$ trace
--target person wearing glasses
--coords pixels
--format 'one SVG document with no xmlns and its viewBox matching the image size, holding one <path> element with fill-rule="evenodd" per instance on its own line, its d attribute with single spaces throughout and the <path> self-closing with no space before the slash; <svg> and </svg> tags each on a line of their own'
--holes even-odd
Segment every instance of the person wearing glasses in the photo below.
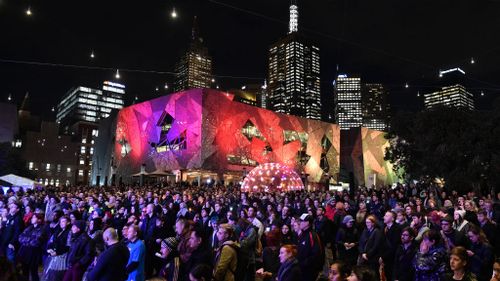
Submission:
<svg viewBox="0 0 500 281">
<path fill-rule="evenodd" d="M 410 227 L 405 227 L 401 232 L 401 244 L 397 248 L 395 253 L 395 257 L 393 267 L 393 280 L 398 281 L 413 281 L 414 279 L 415 271 L 412 265 L 413 260 L 417 251 L 417 246 L 415 242 L 414 243 L 415 234 L 414 230 Z"/>
</svg>

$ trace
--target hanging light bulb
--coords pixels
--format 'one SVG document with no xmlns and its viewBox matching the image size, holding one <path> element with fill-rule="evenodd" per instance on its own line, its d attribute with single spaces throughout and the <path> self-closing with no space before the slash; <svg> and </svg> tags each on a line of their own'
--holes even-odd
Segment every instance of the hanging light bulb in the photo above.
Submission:
<svg viewBox="0 0 500 281">
<path fill-rule="evenodd" d="M 27 16 L 31 16 L 32 14 L 31 8 L 29 6 L 27 10 L 26 9 L 26 14 Z"/>
<path fill-rule="evenodd" d="M 409 88 L 409 84 L 407 82 L 405 85 L 405 88 Z"/>
<path fill-rule="evenodd" d="M 120 79 L 120 76 L 118 68 L 116 71 L 115 77 L 116 79 Z"/>
<path fill-rule="evenodd" d="M 483 90 L 482 92 L 481 90 L 481 96 L 484 96 L 485 95 Z"/>
<path fill-rule="evenodd" d="M 417 91 L 417 97 L 420 97 L 420 93 L 421 92 Z"/>
<path fill-rule="evenodd" d="M 7 100 L 10 101 L 12 100 L 12 98 L 11 94 L 9 94 Z"/>
<path fill-rule="evenodd" d="M 177 16 L 178 16 L 176 11 L 175 8 L 175 6 L 172 10 L 171 15 L 172 18 L 177 18 Z"/>
<path fill-rule="evenodd" d="M 134 100 L 135 99 L 136 102 L 138 100 L 138 96 L 135 96 Z"/>
<path fill-rule="evenodd" d="M 159 91 L 159 87 L 156 87 L 155 90 L 156 91 L 158 92 Z"/>
<path fill-rule="evenodd" d="M 90 56 L 91 59 L 92 57 L 92 60 L 95 56 L 93 51 L 92 49 Z"/>
<path fill-rule="evenodd" d="M 472 57 L 470 61 L 471 64 L 474 64 L 475 62 L 474 58 Z"/>
<path fill-rule="evenodd" d="M 167 83 L 165 83 L 164 88 L 165 89 L 169 89 L 169 87 Z"/>
<path fill-rule="evenodd" d="M 54 112 L 55 112 L 55 107 L 52 107 L 51 111 Z"/>
</svg>

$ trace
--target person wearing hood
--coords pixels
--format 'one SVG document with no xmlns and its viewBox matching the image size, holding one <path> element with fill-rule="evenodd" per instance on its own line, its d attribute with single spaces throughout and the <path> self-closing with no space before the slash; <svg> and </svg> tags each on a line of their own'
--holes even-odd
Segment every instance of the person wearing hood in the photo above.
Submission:
<svg viewBox="0 0 500 281">
<path fill-rule="evenodd" d="M 350 215 L 346 215 L 343 220 L 343 226 L 339 230 L 336 237 L 336 244 L 338 252 L 338 258 L 344 261 L 347 265 L 352 266 L 356 264 L 359 252 L 357 247 L 360 235 L 358 229 L 355 225 L 355 219 Z"/>
<path fill-rule="evenodd" d="M 237 249 L 239 249 L 239 244 L 231 240 L 234 235 L 234 229 L 228 224 L 221 224 L 217 231 L 217 237 L 219 242 L 217 251 L 215 255 L 214 278 L 215 281 L 235 281 L 235 274 L 237 267 L 238 262 Z"/>
<path fill-rule="evenodd" d="M 82 220 L 78 220 L 71 226 L 70 248 L 67 261 L 69 269 L 66 272 L 64 276 L 63 281 L 81 281 L 86 270 L 92 261 L 95 255 L 95 249 L 88 234 L 85 231 L 86 226 L 86 222 Z"/>
</svg>

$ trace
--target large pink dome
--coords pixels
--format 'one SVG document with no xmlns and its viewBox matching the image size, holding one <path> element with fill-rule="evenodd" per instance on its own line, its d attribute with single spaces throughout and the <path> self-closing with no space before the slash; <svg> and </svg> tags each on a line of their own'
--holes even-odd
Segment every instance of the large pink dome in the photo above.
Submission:
<svg viewBox="0 0 500 281">
<path fill-rule="evenodd" d="M 241 188 L 242 191 L 249 192 L 263 192 L 301 190 L 305 188 L 299 175 L 291 168 L 285 165 L 277 163 L 265 163 L 256 167 L 250 171 L 243 181 Z"/>
</svg>

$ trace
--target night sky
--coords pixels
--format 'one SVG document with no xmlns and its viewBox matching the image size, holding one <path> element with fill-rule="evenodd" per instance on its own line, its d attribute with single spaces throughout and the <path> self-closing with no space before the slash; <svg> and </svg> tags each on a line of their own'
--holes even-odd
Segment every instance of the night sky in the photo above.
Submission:
<svg viewBox="0 0 500 281">
<path fill-rule="evenodd" d="M 61 1 L 40 1 L 0 0 L 0 99 L 5 102 L 10 92 L 15 102 L 20 102 L 26 91 L 30 92 L 32 110 L 47 117 L 51 115 L 50 110 L 69 88 L 79 85 L 97 87 L 105 80 L 113 80 L 116 69 L 120 69 L 121 82 L 126 84 L 128 104 L 137 95 L 141 101 L 166 93 L 162 86 L 173 81 L 173 75 L 158 72 L 172 72 L 176 61 L 189 43 L 194 14 L 198 16 L 201 35 L 213 58 L 216 79 L 222 90 L 263 81 L 267 75 L 267 54 L 269 46 L 287 33 L 289 0 L 257 0 L 247 1 L 209 0 L 119 1 L 109 0 Z M 389 88 L 391 104 L 394 110 L 419 110 L 422 106 L 422 96 L 417 98 L 417 90 L 422 94 L 431 91 L 439 82 L 437 76 L 438 70 L 459 66 L 467 72 L 467 85 L 476 97 L 476 108 L 487 109 L 495 98 L 500 97 L 500 1 L 472 0 L 404 0 L 369 1 L 365 0 L 299 0 L 299 29 L 321 49 L 321 68 L 323 113 L 326 117 L 333 109 L 333 81 L 337 73 L 352 73 L 361 75 L 363 81 L 384 83 Z M 6 60 L 49 63 L 80 66 L 70 67 L 11 63 Z M 179 15 L 175 20 L 169 16 L 173 6 Z M 30 5 L 33 15 L 28 17 L 25 11 Z M 93 49 L 96 57 L 91 61 L 90 54 Z M 110 69 L 84 69 L 88 66 Z"/>
</svg>

